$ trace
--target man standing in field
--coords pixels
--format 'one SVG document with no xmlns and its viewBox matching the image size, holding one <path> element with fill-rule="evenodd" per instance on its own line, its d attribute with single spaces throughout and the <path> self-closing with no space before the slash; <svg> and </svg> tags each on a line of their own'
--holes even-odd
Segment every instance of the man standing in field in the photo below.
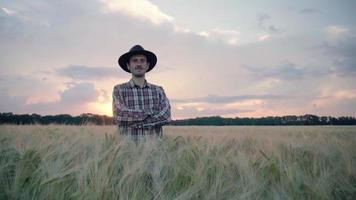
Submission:
<svg viewBox="0 0 356 200">
<path fill-rule="evenodd" d="M 146 50 L 141 45 L 135 45 L 126 53 L 120 56 L 118 62 L 120 67 L 126 72 L 131 73 L 132 77 L 129 81 L 121 84 L 114 85 L 112 97 L 113 97 L 112 105 L 114 121 L 118 126 L 118 130 L 121 135 L 127 136 L 136 142 L 145 141 L 148 136 L 157 136 L 161 139 L 163 134 L 162 130 L 162 126 L 169 123 L 171 120 L 171 109 L 169 101 L 165 94 L 164 89 L 160 86 L 148 83 L 145 77 L 145 74 L 153 69 L 157 62 L 157 58 L 155 54 Z"/>
</svg>

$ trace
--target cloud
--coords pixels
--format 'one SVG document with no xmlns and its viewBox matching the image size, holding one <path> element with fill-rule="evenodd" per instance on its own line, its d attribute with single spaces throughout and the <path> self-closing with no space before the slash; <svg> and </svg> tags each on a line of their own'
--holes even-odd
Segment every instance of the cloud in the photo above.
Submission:
<svg viewBox="0 0 356 200">
<path fill-rule="evenodd" d="M 301 14 L 308 14 L 306 15 L 312 14 L 316 14 L 320 12 L 319 10 L 312 8 L 305 8 L 303 9 L 302 9 L 298 12 Z"/>
<path fill-rule="evenodd" d="M 208 37 L 211 35 L 209 33 L 205 31 L 202 31 L 197 34 L 199 35 L 207 38 Z"/>
<path fill-rule="evenodd" d="M 271 16 L 269 14 L 265 13 L 262 13 L 258 15 L 257 18 L 258 24 L 262 26 L 267 20 L 271 19 Z"/>
<path fill-rule="evenodd" d="M 271 36 L 270 34 L 265 34 L 261 36 L 257 39 L 260 41 L 268 40 Z"/>
<path fill-rule="evenodd" d="M 221 108 L 210 108 L 191 106 L 173 106 L 172 111 L 173 114 L 174 112 L 174 119 L 193 118 L 198 117 L 215 116 L 219 115 L 224 117 L 230 115 L 238 115 L 242 113 L 254 112 L 253 111 L 255 110 L 249 109 L 237 109 L 231 108 L 227 109 Z"/>
<path fill-rule="evenodd" d="M 337 75 L 345 77 L 348 76 L 356 76 L 356 35 L 349 33 L 349 29 L 342 27 L 333 26 L 327 28 L 328 32 L 327 39 L 320 46 L 321 51 L 331 60 L 333 64 L 331 68 L 331 72 Z M 329 40 L 331 36 L 332 40 Z"/>
<path fill-rule="evenodd" d="M 281 30 L 280 29 L 273 25 L 269 25 L 265 27 L 265 29 L 268 33 L 273 34 L 281 32 Z"/>
<path fill-rule="evenodd" d="M 210 41 L 224 42 L 225 44 L 232 45 L 238 45 L 238 39 L 239 31 L 233 30 L 226 30 L 217 28 L 207 31 L 201 31 L 195 32 L 188 28 L 175 22 L 174 17 L 167 14 L 160 10 L 158 6 L 154 4 L 147 0 L 135 0 L 131 1 L 119 0 L 102 0 L 105 6 L 105 11 L 115 12 L 119 12 L 131 17 L 132 17 L 146 21 L 148 21 L 155 25 L 161 25 L 165 23 L 172 28 L 174 32 L 186 34 L 191 34 L 201 36 Z M 275 27 L 268 27 L 273 31 Z"/>
<path fill-rule="evenodd" d="M 192 98 L 180 99 L 172 99 L 171 101 L 175 103 L 184 103 L 195 102 L 193 103 L 202 102 L 215 104 L 228 103 L 244 100 L 259 99 L 280 99 L 291 98 L 286 96 L 280 95 L 273 95 L 269 94 L 267 95 L 246 95 L 228 96 L 210 95 L 203 97 Z"/>
<path fill-rule="evenodd" d="M 3 7 L 1 7 L 0 12 L 0 21 L 5 22 L 6 25 L 3 27 L 0 27 L 0 31 L 3 28 L 10 29 L 11 31 L 20 32 L 19 28 L 20 29 L 24 29 L 23 28 L 29 29 L 31 28 L 36 29 L 40 27 L 44 27 L 48 28 L 50 25 L 47 19 L 40 18 L 38 15 L 34 14 L 34 10 L 35 10 L 39 7 L 43 6 L 42 3 L 39 3 L 40 0 L 34 0 L 33 2 L 39 1 L 38 2 L 33 4 L 30 6 L 25 4 L 30 4 L 26 2 L 23 3 L 26 5 L 21 5 L 16 1 L 12 1 L 4 2 L 4 4 L 9 6 Z M 4 13 L 7 15 L 3 16 L 2 17 L 2 13 Z M 20 33 L 15 33 L 20 35 L 22 34 Z"/>
<path fill-rule="evenodd" d="M 99 99 L 97 98 L 103 93 L 95 89 L 94 84 L 87 82 L 82 83 L 74 84 L 64 90 L 59 92 L 59 99 L 54 101 L 48 102 L 30 103 L 26 103 L 28 96 L 10 96 L 6 91 L 0 91 L 0 96 L 1 100 L 0 107 L 0 112 L 28 113 L 51 114 L 64 114 L 64 113 L 77 115 L 82 113 L 88 111 L 88 103 L 95 102 Z"/>
<path fill-rule="evenodd" d="M 266 13 L 262 13 L 257 16 L 257 24 L 258 28 L 262 30 L 271 35 L 274 34 L 280 33 L 282 32 L 281 29 L 272 24 L 271 23 L 271 17 L 270 15 Z"/>
<path fill-rule="evenodd" d="M 222 35 L 235 36 L 240 34 L 239 31 L 233 30 L 225 30 L 216 28 L 212 30 L 212 32 L 218 35 Z"/>
<path fill-rule="evenodd" d="M 348 90 L 338 89 L 334 89 L 332 90 L 326 91 L 322 91 L 322 97 L 320 98 L 316 98 L 309 104 L 313 105 L 313 109 L 317 112 L 323 115 L 344 116 L 355 116 L 356 112 L 356 107 L 353 105 L 356 105 L 356 90 L 354 89 Z"/>
<path fill-rule="evenodd" d="M 15 12 L 16 11 L 3 7 L 1 7 L 1 10 L 6 13 L 6 14 L 10 16 L 18 14 Z"/>
<path fill-rule="evenodd" d="M 99 95 L 99 92 L 95 90 L 94 84 L 90 83 L 80 83 L 75 85 L 74 85 L 60 93 L 60 104 L 68 105 L 73 106 L 78 105 L 82 105 L 91 102 L 96 101 Z"/>
<path fill-rule="evenodd" d="M 27 103 L 32 102 L 41 101 L 48 101 L 53 100 L 54 97 L 57 96 L 56 90 L 58 90 L 58 85 L 60 81 L 56 80 L 56 78 L 48 74 L 33 72 L 32 73 L 0 74 L 0 89 L 8 91 L 10 95 L 15 96 L 24 96 L 28 97 L 27 99 Z"/>
<path fill-rule="evenodd" d="M 290 62 L 287 62 L 287 63 L 280 65 L 269 67 L 256 67 L 246 66 L 246 70 L 247 68 L 257 80 L 265 79 L 270 78 L 274 78 L 278 80 L 282 80 L 286 81 L 293 80 L 300 80 L 306 78 L 309 72 L 306 70 L 299 68 L 294 64 Z"/>
<path fill-rule="evenodd" d="M 175 19 L 173 17 L 165 13 L 159 9 L 160 8 L 147 0 L 129 0 L 131 1 L 123 0 L 102 0 L 103 4 L 105 5 L 106 11 L 113 12 L 120 12 L 129 16 L 143 20 L 146 20 L 156 25 L 159 25 L 165 22 L 171 22 Z"/>
<path fill-rule="evenodd" d="M 223 40 L 227 43 L 231 45 L 236 45 L 238 42 L 238 37 L 240 33 L 239 31 L 235 30 L 230 30 L 218 29 L 216 28 L 212 30 L 212 34 L 214 35 L 214 34 L 218 36 L 218 37 L 222 37 Z"/>
<path fill-rule="evenodd" d="M 343 26 L 328 26 L 325 30 L 325 31 L 327 35 L 327 39 L 330 41 L 336 41 L 341 39 L 345 37 L 349 31 L 349 29 Z"/>
<path fill-rule="evenodd" d="M 55 72 L 59 75 L 68 77 L 77 80 L 104 80 L 112 78 L 117 78 L 124 77 L 122 73 L 119 73 L 119 69 L 121 72 L 121 68 L 117 66 L 116 68 L 112 67 L 111 68 L 107 67 L 91 67 L 80 65 L 69 65 L 71 66 L 56 69 Z"/>
<path fill-rule="evenodd" d="M 146 21 L 148 21 L 155 25 L 160 25 L 165 23 L 170 26 L 174 32 L 186 34 L 192 34 L 205 37 L 205 39 L 213 41 L 222 41 L 226 44 L 231 45 L 237 45 L 239 32 L 235 30 L 226 30 L 217 28 L 207 31 L 201 31 L 195 32 L 186 27 L 182 25 L 177 24 L 172 16 L 161 11 L 158 6 L 154 4 L 147 0 L 134 0 L 130 1 L 122 0 L 101 0 L 105 6 L 104 14 L 106 11 L 113 12 L 119 12 L 131 17 L 132 17 Z M 273 32 L 274 27 L 269 27 Z"/>
<path fill-rule="evenodd" d="M 215 28 L 209 31 L 202 31 L 196 34 L 203 37 L 208 40 L 217 41 L 222 41 L 227 44 L 232 45 L 237 45 L 238 43 L 240 32 L 236 30 L 229 30 L 223 29 Z"/>
<path fill-rule="evenodd" d="M 1 98 L 0 105 L 0 111 L 3 112 L 23 112 L 23 106 L 26 102 L 26 97 L 24 96 L 10 96 L 6 90 L 2 89 L 0 89 L 0 100 Z"/>
<path fill-rule="evenodd" d="M 186 33 L 191 33 L 192 31 L 190 29 L 180 25 L 174 25 L 174 28 L 173 28 L 175 32 Z"/>
<path fill-rule="evenodd" d="M 0 12 L 1 14 L 1 11 L 7 15 L 9 17 L 14 17 L 20 20 L 27 21 L 31 20 L 30 19 L 29 17 L 13 9 L 4 7 L 1 7 Z"/>
</svg>

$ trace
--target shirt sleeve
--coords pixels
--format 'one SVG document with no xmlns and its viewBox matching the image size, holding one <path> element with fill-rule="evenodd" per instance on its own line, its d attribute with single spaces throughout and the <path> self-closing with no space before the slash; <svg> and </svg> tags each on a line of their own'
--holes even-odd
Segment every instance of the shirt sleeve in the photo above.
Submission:
<svg viewBox="0 0 356 200">
<path fill-rule="evenodd" d="M 154 112 L 150 115 L 142 122 L 134 125 L 134 127 L 144 127 L 161 126 L 167 124 L 168 124 L 172 121 L 171 118 L 171 108 L 169 100 L 166 95 L 164 90 L 161 86 L 160 89 L 160 93 L 159 91 L 160 97 L 159 111 Z"/>
<path fill-rule="evenodd" d="M 120 124 L 120 122 L 126 122 L 143 121 L 149 115 L 144 110 L 138 109 L 131 109 L 126 107 L 124 99 L 120 90 L 118 86 L 115 86 L 113 90 L 112 98 L 113 98 L 112 102 L 113 114 L 114 119 L 116 123 Z"/>
</svg>

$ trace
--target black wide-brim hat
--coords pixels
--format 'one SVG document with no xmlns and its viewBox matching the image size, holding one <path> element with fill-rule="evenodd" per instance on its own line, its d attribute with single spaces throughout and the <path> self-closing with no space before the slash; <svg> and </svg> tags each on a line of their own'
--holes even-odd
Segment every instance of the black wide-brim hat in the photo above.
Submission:
<svg viewBox="0 0 356 200">
<path fill-rule="evenodd" d="M 131 56 L 139 54 L 144 55 L 146 56 L 147 60 L 148 63 L 149 61 L 149 67 L 147 71 L 145 72 L 148 72 L 152 70 L 156 64 L 157 62 L 157 58 L 155 54 L 150 51 L 145 50 L 142 46 L 138 45 L 135 45 L 126 53 L 120 56 L 118 60 L 118 63 L 123 70 L 129 73 L 131 73 L 131 72 L 127 67 L 127 63 L 129 63 L 129 60 Z"/>
</svg>

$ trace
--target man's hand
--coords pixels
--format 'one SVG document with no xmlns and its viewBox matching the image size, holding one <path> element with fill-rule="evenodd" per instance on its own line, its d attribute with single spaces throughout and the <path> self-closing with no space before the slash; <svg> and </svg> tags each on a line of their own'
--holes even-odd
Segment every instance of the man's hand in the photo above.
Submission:
<svg viewBox="0 0 356 200">
<path fill-rule="evenodd" d="M 154 110 L 148 109 L 144 109 L 145 115 L 146 115 L 145 119 L 152 116 L 156 113 Z"/>
<path fill-rule="evenodd" d="M 144 120 L 132 125 L 131 127 L 134 128 L 141 128 L 146 127 L 148 126 L 144 126 L 144 121 L 148 118 L 152 117 L 153 116 L 158 112 L 150 109 L 144 109 L 145 117 L 145 119 Z"/>
</svg>

